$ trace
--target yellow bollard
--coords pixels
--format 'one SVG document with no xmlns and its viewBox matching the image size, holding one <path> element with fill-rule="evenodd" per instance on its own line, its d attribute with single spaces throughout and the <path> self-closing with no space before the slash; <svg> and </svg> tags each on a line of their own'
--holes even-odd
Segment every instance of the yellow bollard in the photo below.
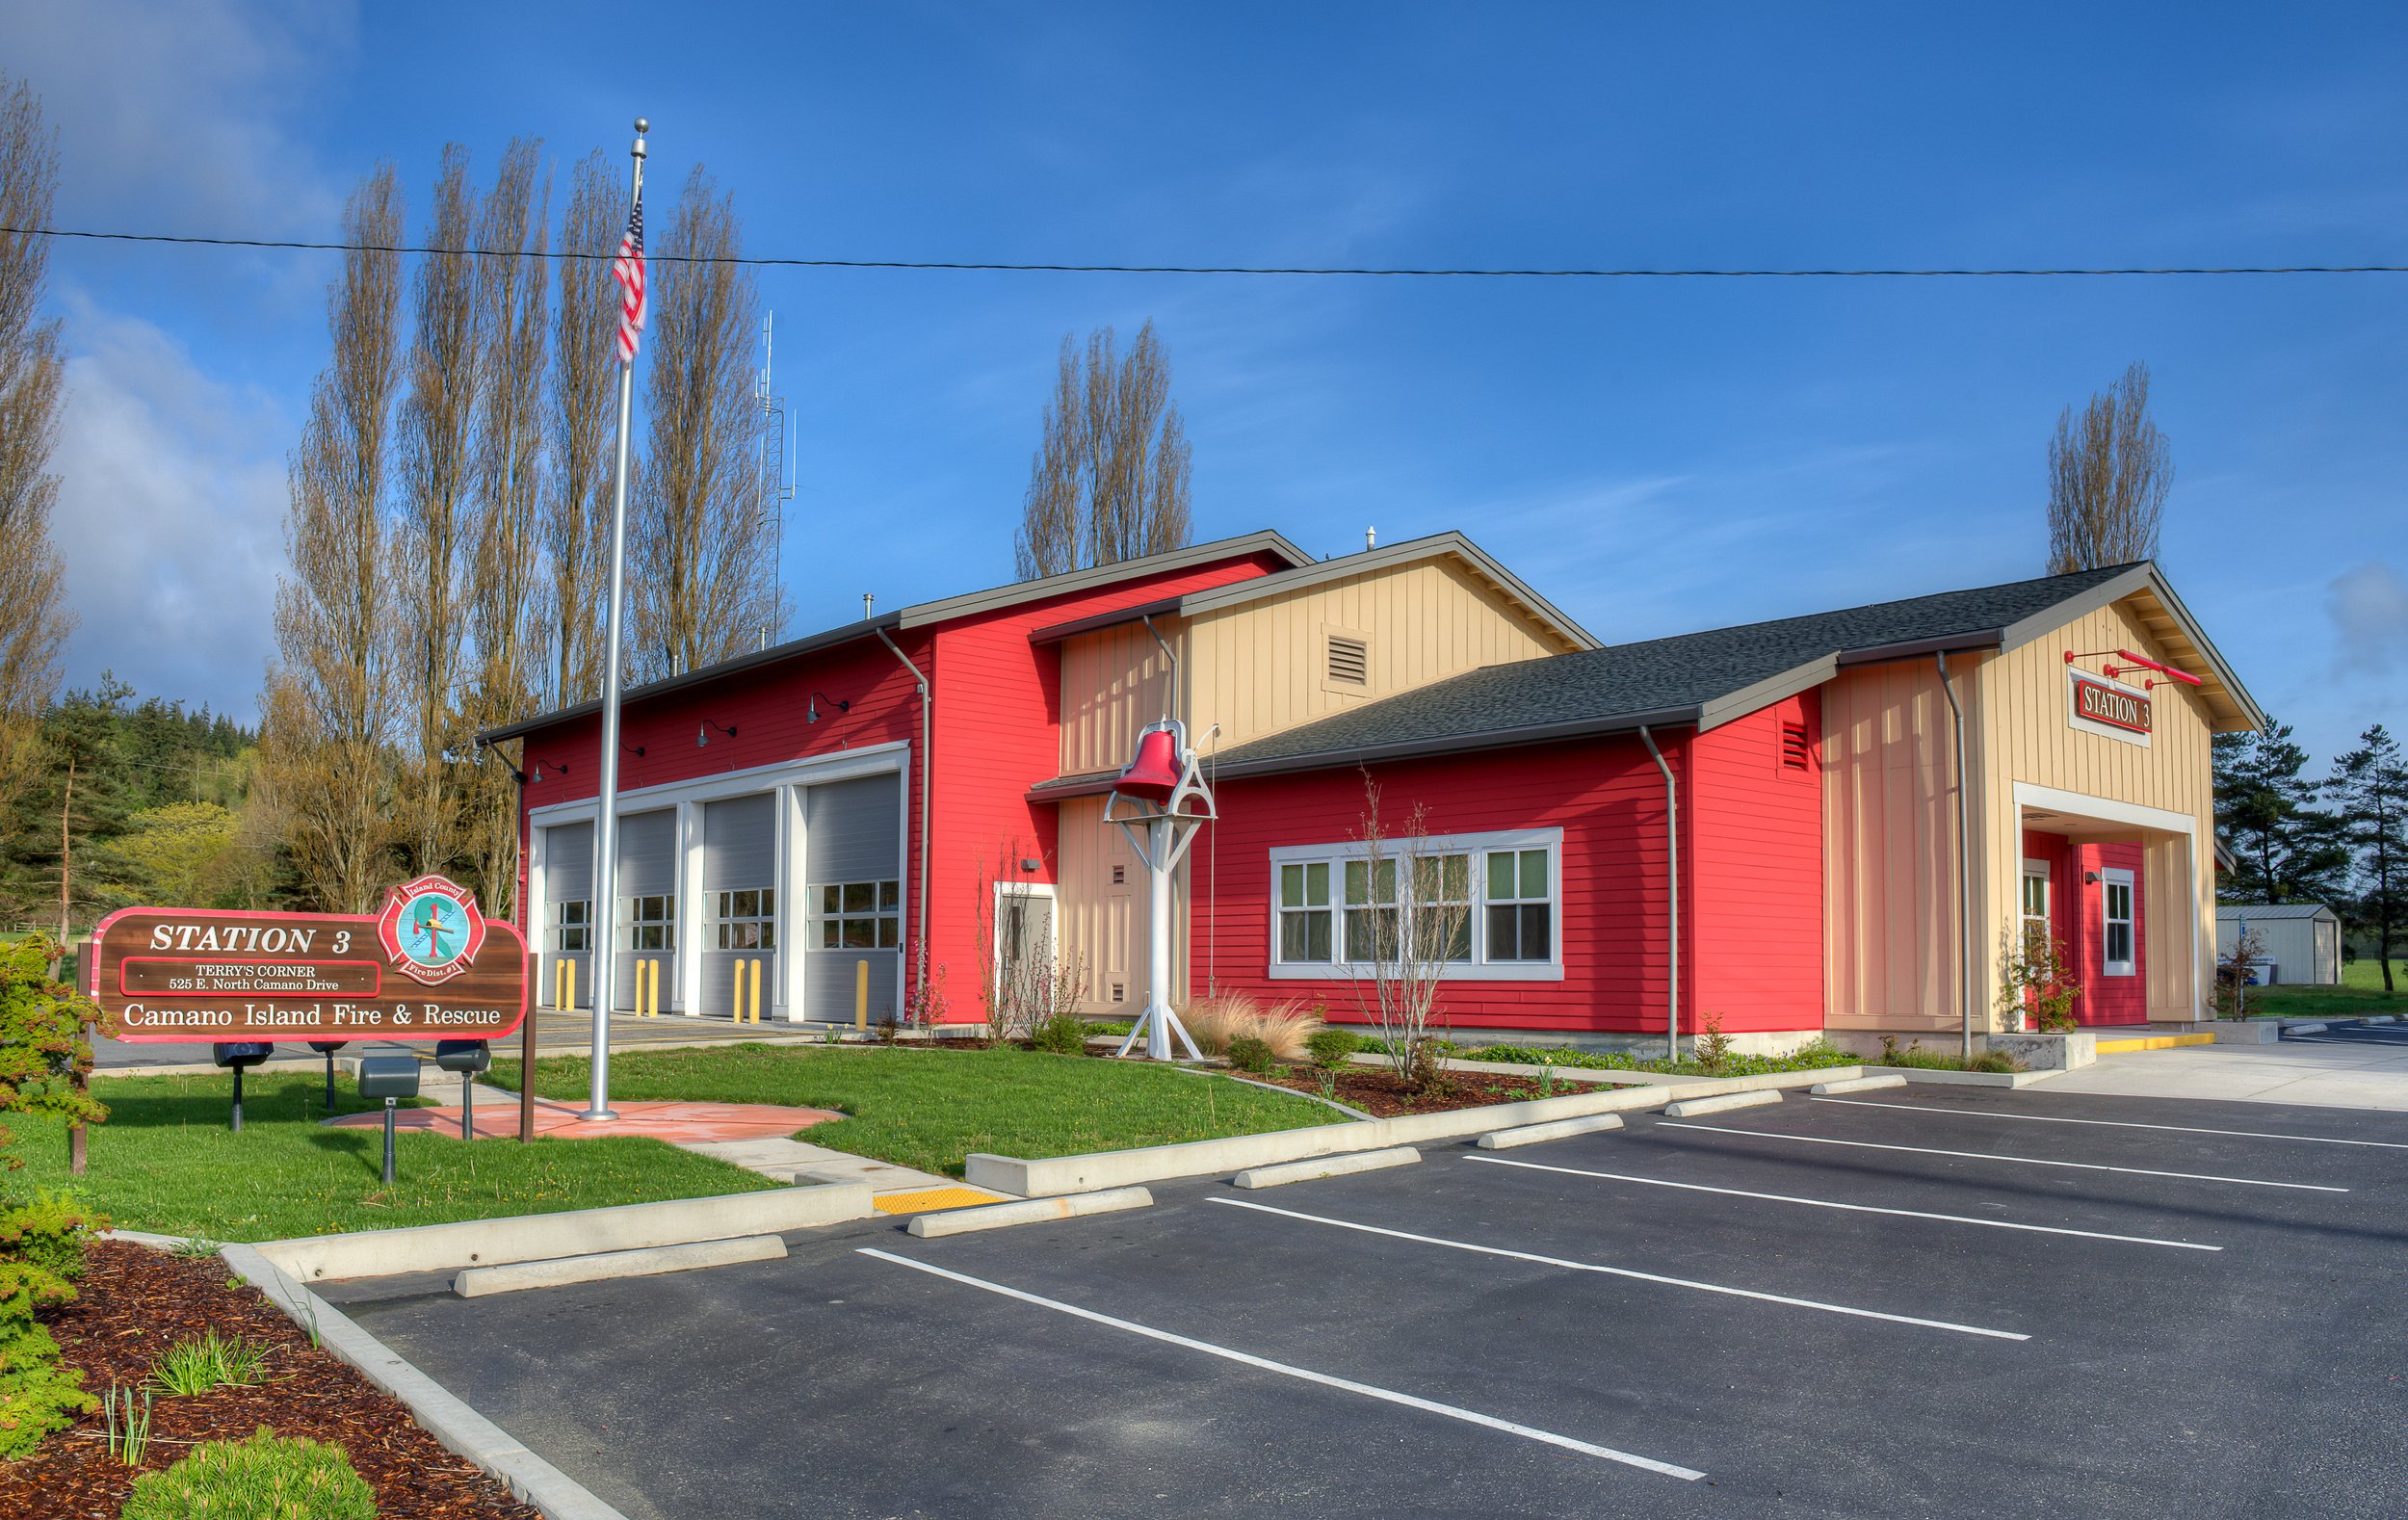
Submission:
<svg viewBox="0 0 2408 1520">
<path fill-rule="evenodd" d="M 750 1022 L 757 1025 L 762 1022 L 761 1009 L 761 977 L 762 961 L 756 957 L 750 963 Z"/>
<path fill-rule="evenodd" d="M 554 1002 L 553 1007 L 557 1009 L 566 1009 L 569 1005 L 565 1002 L 564 983 L 564 975 L 568 962 L 563 958 L 556 958 L 553 969 Z"/>
<path fill-rule="evenodd" d="M 661 1015 L 660 962 L 657 958 L 648 962 L 649 999 L 649 1011 L 651 1016 L 656 1017 Z"/>
<path fill-rule="evenodd" d="M 856 959 L 854 1024 L 856 1030 L 866 1031 L 868 1023 L 869 962 L 865 959 Z"/>
<path fill-rule="evenodd" d="M 575 1008 L 575 961 L 565 959 L 563 964 L 564 973 L 563 983 L 566 990 L 562 994 L 562 1007 L 573 1011 Z"/>
</svg>

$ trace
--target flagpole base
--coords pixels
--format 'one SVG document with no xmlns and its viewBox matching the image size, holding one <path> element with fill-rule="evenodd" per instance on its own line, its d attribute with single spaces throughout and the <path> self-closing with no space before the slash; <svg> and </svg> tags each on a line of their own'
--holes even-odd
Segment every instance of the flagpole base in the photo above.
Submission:
<svg viewBox="0 0 2408 1520">
<path fill-rule="evenodd" d="M 620 1117 L 618 1114 L 606 1108 L 584 1110 L 575 1116 L 582 1121 L 606 1121 L 615 1120 Z"/>
</svg>

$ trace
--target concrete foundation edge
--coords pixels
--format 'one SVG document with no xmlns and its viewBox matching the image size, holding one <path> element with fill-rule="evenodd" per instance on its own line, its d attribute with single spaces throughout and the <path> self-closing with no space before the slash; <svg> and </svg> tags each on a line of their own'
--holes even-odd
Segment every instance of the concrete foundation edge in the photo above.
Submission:
<svg viewBox="0 0 2408 1520">
<path fill-rule="evenodd" d="M 793 1231 L 865 1218 L 874 1212 L 866 1183 L 823 1183 L 740 1193 L 262 1243 L 256 1248 L 264 1258 L 301 1282 L 495 1266 Z"/>
<path fill-rule="evenodd" d="M 455 1276 L 453 1292 L 461 1298 L 490 1295 L 784 1258 L 788 1254 L 783 1240 L 774 1235 L 759 1235 L 463 1270 Z"/>
<path fill-rule="evenodd" d="M 405 1403 L 418 1424 L 449 1449 L 503 1482 L 515 1497 L 540 1510 L 550 1520 L 627 1520 L 621 1513 L 519 1442 L 287 1274 L 254 1246 L 232 1244 L 219 1253 L 231 1271 L 256 1287 L 297 1323 L 312 1331 L 321 1346 L 359 1371 L 372 1384 Z"/>
</svg>

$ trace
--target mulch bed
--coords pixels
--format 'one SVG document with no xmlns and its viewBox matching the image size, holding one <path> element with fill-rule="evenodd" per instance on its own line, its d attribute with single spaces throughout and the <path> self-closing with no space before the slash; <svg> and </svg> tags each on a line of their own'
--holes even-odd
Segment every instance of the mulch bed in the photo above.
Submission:
<svg viewBox="0 0 2408 1520">
<path fill-rule="evenodd" d="M 93 1242 L 77 1299 L 45 1317 L 68 1365 L 86 1372 L 85 1389 L 98 1397 L 112 1384 L 139 1385 L 172 1343 L 214 1329 L 269 1349 L 267 1381 L 186 1398 L 154 1392 L 150 1446 L 141 1470 L 107 1455 L 100 1411 L 46 1438 L 31 1458 L 0 1466 L 0 1515 L 35 1520 L 115 1520 L 138 1472 L 172 1466 L 198 1441 L 247 1437 L 259 1428 L 339 1443 L 373 1489 L 383 1520 L 539 1520 L 539 1513 L 415 1425 L 405 1405 L 377 1390 L 347 1363 L 310 1345 L 306 1332 L 250 1286 L 229 1287 L 229 1271 L 218 1258 L 183 1259 L 126 1242 Z"/>
<path fill-rule="evenodd" d="M 1557 1081 L 1551 1094 L 1536 1077 L 1451 1072 L 1446 1091 L 1413 1092 L 1391 1070 L 1354 1065 L 1336 1073 L 1335 1101 L 1381 1118 L 1448 1112 L 1494 1104 L 1518 1102 L 1603 1089 L 1605 1085 Z M 1271 1074 L 1242 1073 L 1249 1078 L 1316 1096 L 1322 1095 L 1321 1070 L 1303 1066 L 1275 1067 Z"/>
</svg>

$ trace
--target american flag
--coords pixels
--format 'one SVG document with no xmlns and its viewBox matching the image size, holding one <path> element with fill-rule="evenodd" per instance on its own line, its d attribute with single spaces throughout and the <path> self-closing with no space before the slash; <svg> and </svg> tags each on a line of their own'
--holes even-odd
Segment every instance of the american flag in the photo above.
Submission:
<svg viewBox="0 0 2408 1520">
<path fill-rule="evenodd" d="M 639 190 L 618 252 L 612 265 L 612 275 L 622 287 L 621 308 L 617 335 L 618 356 L 623 364 L 631 364 L 638 349 L 640 335 L 645 324 L 647 310 L 645 265 L 642 249 L 642 211 Z"/>
</svg>

